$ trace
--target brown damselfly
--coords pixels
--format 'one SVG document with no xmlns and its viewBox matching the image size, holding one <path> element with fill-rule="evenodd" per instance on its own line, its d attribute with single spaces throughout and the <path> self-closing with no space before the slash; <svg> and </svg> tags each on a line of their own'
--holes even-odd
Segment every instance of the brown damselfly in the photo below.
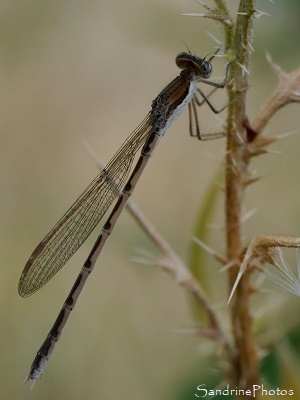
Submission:
<svg viewBox="0 0 300 400">
<path fill-rule="evenodd" d="M 23 297 L 27 297 L 37 291 L 51 279 L 67 262 L 83 243 L 94 229 L 116 198 L 118 199 L 80 272 L 54 324 L 41 347 L 38 351 L 26 380 L 30 380 L 31 389 L 36 380 L 42 376 L 54 348 L 85 284 L 94 267 L 95 263 L 101 252 L 147 164 L 160 140 L 173 121 L 180 115 L 184 108 L 188 105 L 190 124 L 190 134 L 202 140 L 224 136 L 223 132 L 203 136 L 200 131 L 196 107 L 206 103 L 214 113 L 221 112 L 213 107 L 208 98 L 196 84 L 201 83 L 212 86 L 214 90 L 225 87 L 230 63 L 227 64 L 223 82 L 218 83 L 208 80 L 212 71 L 211 61 L 215 54 L 207 60 L 198 57 L 186 52 L 182 52 L 176 56 L 176 64 L 182 70 L 180 74 L 164 88 L 154 100 L 150 111 L 144 120 L 133 132 L 102 171 L 90 184 L 77 200 L 34 250 L 24 269 L 19 282 L 19 294 Z M 128 178 L 135 156 L 140 148 L 141 152 L 131 174 Z"/>
</svg>

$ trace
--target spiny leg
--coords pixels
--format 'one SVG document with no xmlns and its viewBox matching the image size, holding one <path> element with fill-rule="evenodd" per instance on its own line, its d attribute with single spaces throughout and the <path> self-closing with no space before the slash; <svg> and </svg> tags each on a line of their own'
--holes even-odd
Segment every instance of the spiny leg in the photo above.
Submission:
<svg viewBox="0 0 300 400">
<path fill-rule="evenodd" d="M 190 133 L 191 137 L 198 137 L 201 141 L 200 128 L 199 123 L 196 106 L 194 98 L 193 98 L 189 104 L 189 125 Z M 195 123 L 195 127 L 196 131 L 194 131 L 194 127 L 193 120 Z"/>
<path fill-rule="evenodd" d="M 200 130 L 200 126 L 197 111 L 197 105 L 195 99 L 193 98 L 189 104 L 188 106 L 189 114 L 189 128 L 190 134 L 192 137 L 196 137 L 200 140 L 210 140 L 220 138 L 225 136 L 227 134 L 224 132 L 209 133 L 203 134 Z M 195 121 L 195 126 L 196 130 L 194 133 L 194 127 L 193 120 Z"/>
<path fill-rule="evenodd" d="M 210 92 L 208 96 L 205 95 L 200 88 L 197 88 L 197 91 L 203 99 L 202 101 L 199 100 L 196 94 L 194 94 L 194 98 L 196 102 L 199 107 L 203 105 L 204 101 L 206 103 L 215 114 L 217 114 L 223 111 L 228 105 L 229 104 L 227 104 L 220 109 L 216 109 L 208 99 L 208 98 L 212 93 L 218 89 L 216 88 Z"/>
<path fill-rule="evenodd" d="M 192 108 L 191 103 L 188 103 L 188 107 L 189 119 L 189 132 L 191 137 L 194 137 L 195 136 L 193 132 L 192 114 Z"/>
<path fill-rule="evenodd" d="M 199 107 L 200 107 L 205 103 L 206 103 L 208 98 L 212 96 L 217 90 L 219 88 L 213 88 L 208 94 L 204 96 L 203 100 L 201 100 L 198 98 L 196 93 L 194 93 L 194 97 L 198 106 Z"/>
<path fill-rule="evenodd" d="M 217 48 L 217 49 L 213 54 L 208 60 L 208 62 L 210 62 L 214 59 L 221 49 L 222 48 Z M 207 56 L 204 58 L 205 59 Z"/>
</svg>

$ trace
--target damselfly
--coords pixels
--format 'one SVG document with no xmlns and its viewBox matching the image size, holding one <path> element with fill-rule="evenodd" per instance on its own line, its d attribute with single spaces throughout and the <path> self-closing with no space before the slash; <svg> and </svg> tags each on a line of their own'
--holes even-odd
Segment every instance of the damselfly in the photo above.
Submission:
<svg viewBox="0 0 300 400">
<path fill-rule="evenodd" d="M 46 339 L 40 348 L 33 362 L 28 376 L 25 381 L 30 380 L 31 389 L 35 382 L 43 373 L 54 348 L 61 335 L 63 329 L 87 279 L 94 267 L 95 263 L 135 187 L 145 167 L 153 153 L 158 143 L 174 120 L 180 115 L 186 105 L 188 105 L 190 121 L 190 134 L 201 139 L 223 136 L 223 133 L 201 136 L 197 114 L 197 106 L 201 106 L 205 102 L 214 113 L 222 111 L 215 109 L 203 92 L 196 84 L 203 83 L 214 87 L 213 91 L 225 87 L 230 63 L 226 67 L 225 77 L 222 83 L 216 83 L 207 79 L 211 76 L 212 68 L 211 61 L 215 55 L 206 60 L 185 52 L 181 52 L 176 58 L 176 64 L 182 70 L 180 74 L 164 88 L 154 100 L 150 111 L 144 120 L 133 132 L 102 171 L 91 183 L 55 226 L 39 244 L 33 252 L 24 269 L 21 276 L 18 289 L 21 296 L 26 297 L 37 291 L 51 279 L 67 262 L 70 258 L 84 242 L 99 222 L 114 200 L 118 199 L 99 236 L 81 270 L 55 322 Z M 143 148 L 130 176 L 126 182 L 136 154 L 139 148 Z"/>
</svg>

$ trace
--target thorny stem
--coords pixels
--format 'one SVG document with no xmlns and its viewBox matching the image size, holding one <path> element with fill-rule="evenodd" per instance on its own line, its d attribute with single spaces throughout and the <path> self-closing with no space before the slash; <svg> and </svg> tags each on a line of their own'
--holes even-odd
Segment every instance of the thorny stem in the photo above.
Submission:
<svg viewBox="0 0 300 400">
<path fill-rule="evenodd" d="M 230 103 L 227 124 L 228 134 L 225 179 L 225 202 L 227 255 L 228 261 L 233 267 L 229 269 L 229 289 L 233 285 L 238 271 L 243 251 L 242 236 L 242 203 L 247 175 L 247 165 L 244 161 L 246 153 L 243 145 L 244 131 L 244 125 L 246 117 L 246 98 L 248 83 L 249 55 L 251 49 L 250 45 L 252 32 L 253 18 L 255 11 L 255 0 L 240 0 L 236 24 L 230 33 L 226 32 L 228 48 L 239 58 L 233 70 L 228 88 Z M 231 368 L 231 380 L 240 388 L 251 389 L 254 384 L 259 384 L 258 364 L 256 348 L 252 330 L 252 318 L 250 310 L 250 290 L 249 279 L 250 275 L 246 273 L 237 290 L 231 310 L 232 331 L 236 354 L 235 361 Z"/>
<path fill-rule="evenodd" d="M 247 127 L 246 98 L 248 83 L 249 57 L 251 50 L 251 38 L 253 19 L 255 8 L 255 0 L 240 0 L 236 24 L 233 30 L 225 30 L 226 42 L 228 46 L 227 51 L 231 50 L 239 58 L 238 63 L 233 70 L 228 88 L 230 102 L 228 120 L 228 135 L 225 180 L 225 201 L 226 223 L 227 253 L 228 264 L 236 267 L 229 268 L 229 290 L 231 290 L 236 278 L 244 252 L 242 241 L 242 222 L 241 207 L 245 189 L 251 180 L 248 168 L 251 157 L 261 154 L 266 151 L 265 147 L 277 139 L 266 137 L 260 134 L 273 115 L 282 107 L 292 102 L 300 102 L 300 68 L 288 74 L 281 70 L 280 66 L 275 65 L 269 57 L 269 62 L 278 77 L 279 83 L 273 93 L 263 106 L 251 126 Z M 247 270 L 237 289 L 231 311 L 232 330 L 236 355 L 235 361 L 231 367 L 231 380 L 239 387 L 250 389 L 260 382 L 257 351 L 253 331 L 253 325 L 250 307 L 250 300 L 252 292 L 250 281 L 251 270 Z M 253 131 L 245 133 L 246 127 Z"/>
<path fill-rule="evenodd" d="M 253 20 L 255 13 L 255 6 L 256 0 L 240 0 L 236 22 L 233 23 L 226 6 L 225 0 L 215 0 L 215 9 L 206 8 L 209 12 L 204 16 L 219 22 L 225 29 L 225 49 L 229 60 L 239 57 L 237 62 L 231 66 L 227 85 L 229 101 L 227 125 L 227 145 L 225 179 L 225 206 L 227 258 L 229 277 L 229 292 L 232 288 L 241 267 L 239 277 L 243 276 L 236 290 L 231 307 L 231 315 L 234 355 L 230 366 L 229 377 L 232 384 L 241 389 L 251 389 L 260 382 L 257 351 L 253 331 L 253 324 L 250 306 L 250 299 L 253 291 L 250 285 L 251 268 L 247 269 L 247 256 L 255 244 L 264 242 L 266 238 L 274 240 L 273 236 L 253 239 L 244 259 L 245 252 L 242 241 L 242 203 L 246 186 L 255 181 L 251 176 L 249 170 L 249 164 L 252 157 L 267 152 L 266 147 L 278 138 L 266 137 L 262 132 L 268 122 L 279 109 L 292 102 L 300 102 L 300 68 L 288 74 L 268 59 L 278 77 L 279 82 L 277 87 L 267 101 L 261 108 L 257 116 L 250 125 L 246 112 L 246 99 L 248 83 L 249 60 L 252 47 L 251 43 Z M 261 262 L 270 262 L 269 250 L 264 252 L 260 250 L 258 254 L 261 258 Z M 299 239 L 292 241 L 294 247 L 299 247 Z"/>
</svg>

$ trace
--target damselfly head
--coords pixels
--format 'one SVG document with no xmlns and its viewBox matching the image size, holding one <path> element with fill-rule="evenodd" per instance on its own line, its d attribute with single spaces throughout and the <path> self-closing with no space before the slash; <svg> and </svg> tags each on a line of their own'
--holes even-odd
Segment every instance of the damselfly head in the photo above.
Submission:
<svg viewBox="0 0 300 400">
<path fill-rule="evenodd" d="M 212 66 L 210 62 L 196 56 L 190 54 L 186 52 L 182 52 L 177 55 L 176 60 L 176 64 L 179 68 L 184 70 L 187 69 L 194 73 L 195 75 L 200 77 L 204 79 L 206 79 L 210 77 L 212 70 Z"/>
</svg>

